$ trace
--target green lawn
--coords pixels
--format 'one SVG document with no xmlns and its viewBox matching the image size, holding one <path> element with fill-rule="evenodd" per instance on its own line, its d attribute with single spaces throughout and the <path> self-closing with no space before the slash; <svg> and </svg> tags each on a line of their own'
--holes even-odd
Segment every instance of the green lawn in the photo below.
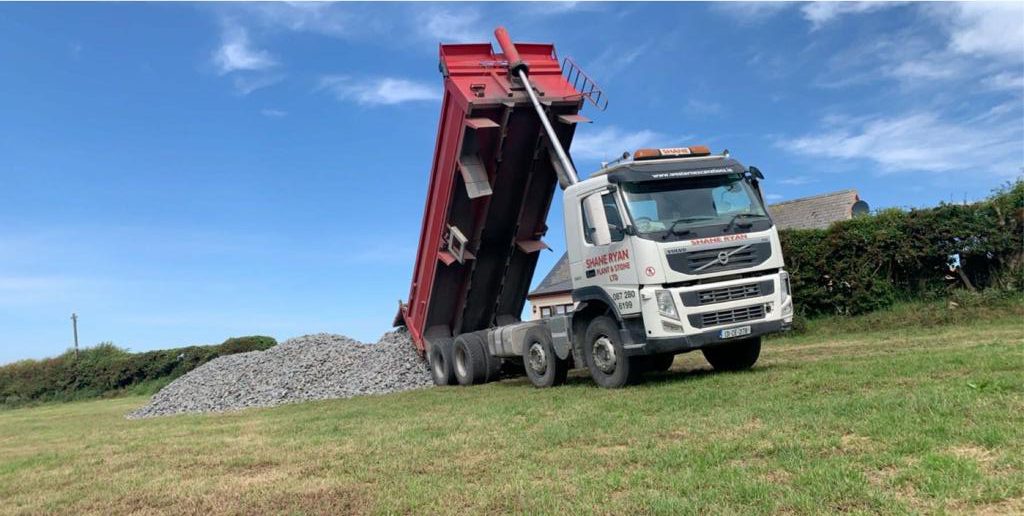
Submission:
<svg viewBox="0 0 1024 516">
<path fill-rule="evenodd" d="M 450 388 L 204 416 L 182 416 L 128 422 L 122 415 L 147 401 L 140 397 L 63 404 L 0 412 L 0 512 L 171 512 L 408 513 L 587 512 L 610 513 L 941 512 L 1024 513 L 1024 325 L 1018 308 L 1007 315 L 955 326 L 933 326 L 832 335 L 820 324 L 811 335 L 771 340 L 753 372 L 714 374 L 698 354 L 679 356 L 671 372 L 625 390 L 600 390 L 580 376 L 561 389 L 536 390 L 520 379 L 471 388 Z"/>
</svg>

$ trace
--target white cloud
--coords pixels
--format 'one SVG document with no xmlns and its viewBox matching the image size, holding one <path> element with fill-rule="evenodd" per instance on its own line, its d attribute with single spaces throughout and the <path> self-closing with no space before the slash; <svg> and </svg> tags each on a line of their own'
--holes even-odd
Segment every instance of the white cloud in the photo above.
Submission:
<svg viewBox="0 0 1024 516">
<path fill-rule="evenodd" d="M 1007 90 L 1019 92 L 1024 92 L 1024 74 L 1007 72 L 1003 72 L 983 79 L 982 83 L 990 89 L 995 90 Z"/>
<path fill-rule="evenodd" d="M 239 71 L 258 71 L 267 69 L 277 65 L 277 61 L 266 51 L 253 48 L 250 42 L 247 30 L 237 24 L 226 23 L 222 35 L 221 46 L 213 52 L 212 58 L 221 75 Z"/>
<path fill-rule="evenodd" d="M 805 19 L 811 23 L 813 31 L 819 29 L 842 15 L 853 14 L 859 14 L 877 11 L 901 5 L 897 2 L 812 2 L 802 6 L 801 11 Z"/>
<path fill-rule="evenodd" d="M 769 193 L 765 195 L 765 198 L 770 201 L 777 201 L 783 199 L 783 195 Z"/>
<path fill-rule="evenodd" d="M 432 101 L 440 99 L 440 91 L 435 87 L 422 83 L 406 79 L 387 77 L 373 79 L 337 75 L 322 77 L 317 89 L 331 92 L 340 101 L 354 101 L 360 104 L 369 105 L 391 105 L 415 101 Z"/>
<path fill-rule="evenodd" d="M 791 8 L 794 4 L 787 2 L 719 2 L 711 4 L 712 10 L 729 17 L 742 24 L 748 25 L 762 22 L 774 16 L 784 10 Z"/>
<path fill-rule="evenodd" d="M 795 176 L 781 179 L 777 182 L 780 184 L 795 186 L 805 185 L 818 181 L 814 178 L 809 176 Z"/>
<path fill-rule="evenodd" d="M 260 113 L 262 115 L 269 118 L 281 118 L 287 116 L 289 112 L 277 109 L 266 108 L 261 110 Z"/>
<path fill-rule="evenodd" d="M 583 68 L 593 77 L 603 77 L 602 81 L 606 84 L 610 83 L 617 76 L 628 70 L 637 59 L 646 53 L 654 41 L 650 40 L 644 43 L 634 46 L 625 46 L 621 42 L 617 45 L 609 46 Z"/>
<path fill-rule="evenodd" d="M 244 5 L 253 16 L 255 22 L 268 27 L 281 28 L 296 32 L 310 32 L 335 37 L 342 37 L 347 36 L 356 31 L 362 30 L 366 25 L 365 20 L 357 20 L 356 14 L 340 7 L 336 4 L 321 2 L 262 2 Z"/>
<path fill-rule="evenodd" d="M 999 3 L 972 3 L 941 4 L 951 10 L 952 18 L 951 22 L 952 28 L 950 42 L 950 49 L 963 54 L 996 56 L 1013 59 L 1019 64 L 1024 57 L 1024 5 L 1015 2 Z"/>
<path fill-rule="evenodd" d="M 432 41 L 449 43 L 470 42 L 485 42 L 490 41 L 489 32 L 482 26 L 480 13 L 474 10 L 462 8 L 458 10 L 438 9 L 431 9 L 420 13 L 416 25 L 421 36 Z"/>
<path fill-rule="evenodd" d="M 1012 112 L 1001 110 L 987 113 L 983 124 L 980 119 L 957 122 L 943 120 L 934 113 L 923 112 L 853 121 L 812 134 L 779 142 L 780 147 L 802 155 L 851 160 L 866 160 L 876 163 L 883 172 L 914 171 L 937 172 L 984 173 L 1002 176 L 1016 173 L 1023 161 L 1021 142 L 1024 138 L 1024 131 L 1019 123 L 1019 109 Z"/>
<path fill-rule="evenodd" d="M 722 105 L 716 102 L 704 100 L 699 100 L 691 98 L 687 102 L 685 108 L 686 112 L 699 115 L 710 116 L 722 114 L 723 109 Z"/>
<path fill-rule="evenodd" d="M 581 130 L 575 136 L 570 149 L 572 156 L 577 159 L 606 160 L 618 158 L 624 152 L 632 152 L 639 148 L 650 146 L 656 146 L 663 138 L 661 134 L 648 130 L 643 130 L 632 132 L 623 131 L 613 126 L 609 126 L 593 131 Z"/>
<path fill-rule="evenodd" d="M 282 81 L 286 77 L 282 74 L 263 75 L 243 74 L 235 74 L 232 78 L 232 83 L 236 91 L 242 95 L 247 95 L 257 90 L 269 87 Z"/>
</svg>

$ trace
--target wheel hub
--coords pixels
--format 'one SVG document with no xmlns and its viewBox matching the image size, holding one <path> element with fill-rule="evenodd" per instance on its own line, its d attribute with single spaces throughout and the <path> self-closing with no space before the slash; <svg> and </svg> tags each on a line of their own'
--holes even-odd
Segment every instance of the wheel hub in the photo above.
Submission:
<svg viewBox="0 0 1024 516">
<path fill-rule="evenodd" d="M 528 356 L 528 364 L 531 369 L 539 375 L 545 374 L 547 367 L 546 353 L 543 346 L 539 343 L 535 342 L 530 345 Z"/>
<path fill-rule="evenodd" d="M 466 358 L 465 354 L 462 349 L 458 349 L 455 354 L 455 365 L 456 371 L 460 378 L 464 378 L 467 376 L 466 371 Z"/>
<path fill-rule="evenodd" d="M 445 375 L 444 369 L 445 371 L 444 363 L 443 359 L 439 356 L 433 362 L 433 367 L 434 373 L 437 378 L 443 378 Z"/>
<path fill-rule="evenodd" d="M 611 374 L 615 371 L 617 360 L 613 343 L 605 336 L 600 336 L 593 344 L 593 357 L 595 365 L 599 370 L 607 374 Z"/>
</svg>

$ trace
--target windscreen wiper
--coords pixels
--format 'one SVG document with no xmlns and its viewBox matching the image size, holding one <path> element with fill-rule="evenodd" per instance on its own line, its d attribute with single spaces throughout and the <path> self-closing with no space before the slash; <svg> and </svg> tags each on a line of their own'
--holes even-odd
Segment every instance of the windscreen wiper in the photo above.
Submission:
<svg viewBox="0 0 1024 516">
<path fill-rule="evenodd" d="M 723 232 L 727 232 L 731 230 L 733 226 L 744 228 L 748 228 L 752 226 L 752 223 L 736 223 L 741 218 L 762 218 L 766 217 L 763 215 L 747 213 L 738 213 L 733 216 L 730 221 L 727 225 L 723 230 Z"/>
<path fill-rule="evenodd" d="M 668 230 L 662 238 L 663 240 L 667 239 L 669 235 L 681 236 L 692 233 L 692 230 L 684 228 L 679 231 L 676 230 L 676 226 L 681 223 L 698 221 L 699 220 L 708 220 L 714 217 L 698 216 L 695 217 L 686 217 L 675 220 L 671 225 Z"/>
</svg>

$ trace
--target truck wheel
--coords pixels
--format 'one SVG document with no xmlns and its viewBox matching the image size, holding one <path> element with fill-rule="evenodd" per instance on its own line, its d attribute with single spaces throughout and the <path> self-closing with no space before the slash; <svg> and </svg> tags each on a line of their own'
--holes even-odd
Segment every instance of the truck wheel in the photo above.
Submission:
<svg viewBox="0 0 1024 516">
<path fill-rule="evenodd" d="M 568 371 L 568 361 L 558 358 L 554 351 L 550 335 L 543 327 L 533 327 L 526 332 L 523 343 L 523 361 L 527 376 L 535 387 L 542 388 L 557 386 L 565 382 Z"/>
<path fill-rule="evenodd" d="M 591 376 L 598 385 L 605 388 L 619 388 L 628 384 L 634 379 L 637 369 L 633 360 L 625 355 L 619 332 L 619 328 L 615 321 L 607 316 L 599 316 L 590 322 L 586 331 L 584 343 L 584 356 Z"/>
<path fill-rule="evenodd" d="M 428 356 L 428 361 L 431 375 L 435 385 L 440 386 L 454 385 L 456 380 L 452 366 L 452 359 L 453 344 L 450 339 L 439 339 L 431 344 Z"/>
<path fill-rule="evenodd" d="M 501 370 L 503 363 L 502 359 L 496 356 L 491 355 L 488 351 L 486 339 L 483 335 L 480 335 L 481 346 L 483 350 L 486 364 L 486 367 L 484 381 L 485 383 L 497 380 L 500 376 Z"/>
<path fill-rule="evenodd" d="M 729 343 L 725 343 L 702 349 L 703 355 L 715 370 L 726 371 L 736 371 L 750 369 L 758 360 L 761 347 L 761 338 L 757 337 Z"/>
<path fill-rule="evenodd" d="M 473 333 L 466 333 L 455 338 L 453 350 L 453 368 L 455 377 L 459 384 L 465 386 L 484 383 L 487 372 L 486 352 L 479 336 Z"/>
<path fill-rule="evenodd" d="M 675 359 L 675 355 L 671 353 L 663 353 L 644 357 L 645 364 L 644 371 L 658 373 L 668 371 L 671 367 Z"/>
</svg>

